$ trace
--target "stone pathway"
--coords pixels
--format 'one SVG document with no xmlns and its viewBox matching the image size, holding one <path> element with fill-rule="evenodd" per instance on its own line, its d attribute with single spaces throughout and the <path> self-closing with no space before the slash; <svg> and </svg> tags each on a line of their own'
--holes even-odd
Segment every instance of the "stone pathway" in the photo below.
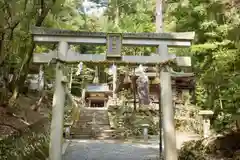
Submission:
<svg viewBox="0 0 240 160">
<path fill-rule="evenodd" d="M 63 157 L 64 160 L 157 160 L 158 154 L 158 148 L 155 148 L 150 145 L 136 144 L 126 143 L 114 141 L 104 140 L 105 141 L 95 140 L 80 140 L 78 141 L 71 141 Z"/>
<path fill-rule="evenodd" d="M 159 155 L 159 141 L 157 136 L 150 139 L 148 144 L 144 144 L 142 140 L 130 140 L 123 142 L 124 141 L 106 140 L 74 140 L 70 141 L 66 149 L 65 153 L 63 157 L 64 160 L 157 160 Z M 200 138 L 196 135 L 187 133 L 177 133 L 177 148 L 180 149 L 182 144 L 187 141 Z"/>
</svg>

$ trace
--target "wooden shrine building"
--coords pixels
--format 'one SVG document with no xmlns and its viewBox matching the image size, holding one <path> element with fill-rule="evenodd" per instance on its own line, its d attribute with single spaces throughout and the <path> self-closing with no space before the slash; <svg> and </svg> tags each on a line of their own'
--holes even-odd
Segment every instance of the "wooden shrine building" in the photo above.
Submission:
<svg viewBox="0 0 240 160">
<path fill-rule="evenodd" d="M 111 90 L 109 90 L 109 86 L 106 84 L 91 84 L 86 86 L 85 94 L 85 98 L 86 106 L 89 107 L 107 107 L 108 97 L 113 94 Z"/>
</svg>

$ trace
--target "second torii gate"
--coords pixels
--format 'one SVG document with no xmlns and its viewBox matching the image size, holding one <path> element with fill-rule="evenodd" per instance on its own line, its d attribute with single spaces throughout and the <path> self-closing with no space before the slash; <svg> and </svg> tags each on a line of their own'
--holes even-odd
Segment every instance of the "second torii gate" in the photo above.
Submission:
<svg viewBox="0 0 240 160">
<path fill-rule="evenodd" d="M 47 54 L 34 54 L 33 59 L 34 63 L 49 63 L 52 59 L 56 59 L 56 72 L 55 91 L 53 101 L 52 117 L 50 139 L 50 160 L 62 160 L 62 146 L 63 120 L 65 97 L 65 88 L 64 83 L 66 80 L 63 74 L 62 65 L 66 63 L 71 63 L 88 62 L 97 64 L 102 63 L 108 63 L 136 65 L 140 64 L 147 65 L 159 65 L 172 60 L 176 62 L 179 66 L 191 66 L 191 57 L 177 57 L 174 55 L 161 54 L 152 56 L 123 56 L 121 53 L 121 45 L 146 46 L 151 46 L 156 47 L 162 44 L 172 47 L 187 47 L 191 45 L 191 42 L 194 38 L 194 32 L 170 33 L 113 33 L 91 32 L 82 32 L 65 30 L 61 30 L 41 28 L 33 28 L 32 33 L 35 42 L 42 43 L 58 43 L 58 51 Z M 172 104 L 167 104 L 161 107 L 168 107 L 163 114 L 164 131 L 164 146 L 168 146 L 164 150 L 164 152 L 177 154 L 175 133 L 170 133 L 167 127 L 174 128 L 174 118 Z M 103 55 L 93 54 L 81 54 L 73 52 L 69 48 L 69 44 L 84 44 L 107 45 L 107 54 Z M 160 77 L 163 78 L 161 92 L 161 100 L 172 98 L 172 92 L 171 83 L 168 78 Z M 177 160 L 175 156 L 170 156 L 170 154 L 166 154 L 165 160 Z M 175 130 L 171 130 L 171 132 L 175 132 Z"/>
</svg>

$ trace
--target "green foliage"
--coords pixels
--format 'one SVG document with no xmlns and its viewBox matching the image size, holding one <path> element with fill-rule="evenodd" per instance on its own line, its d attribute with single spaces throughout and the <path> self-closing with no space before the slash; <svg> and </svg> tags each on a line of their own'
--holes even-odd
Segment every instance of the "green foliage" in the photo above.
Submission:
<svg viewBox="0 0 240 160">
<path fill-rule="evenodd" d="M 225 114 L 230 114 L 235 113 L 239 103 L 239 71 L 238 67 L 239 65 L 239 35 L 236 31 L 238 30 L 240 23 L 238 17 L 240 16 L 239 9 L 239 4 L 235 1 L 225 0 L 227 1 L 215 0 L 204 1 L 196 0 L 188 0 L 179 2 L 174 0 L 168 2 L 168 7 L 166 11 L 167 23 L 172 26 L 171 31 L 196 31 L 196 36 L 194 44 L 188 54 L 192 55 L 194 70 L 197 76 L 196 91 L 197 105 L 204 109 L 212 109 L 215 113 L 213 120 L 216 120 L 215 124 L 223 124 L 221 125 L 215 125 L 219 131 L 225 126 L 218 118 L 222 112 Z M 231 123 L 233 120 L 229 119 L 227 123 Z"/>
<path fill-rule="evenodd" d="M 239 40 L 240 34 L 239 30 L 240 22 L 240 17 L 239 2 L 231 0 L 186 0 L 182 1 L 176 0 L 170 0 L 165 2 L 164 13 L 164 29 L 167 31 L 195 31 L 196 35 L 193 46 L 189 49 L 170 49 L 180 55 L 187 55 L 192 56 L 193 64 L 193 69 L 196 75 L 196 95 L 197 105 L 204 109 L 212 109 L 215 113 L 212 120 L 216 120 L 215 124 L 219 124 L 219 115 L 223 112 L 230 115 L 235 112 L 240 101 L 240 79 L 239 75 L 240 63 L 240 46 Z M 109 1 L 108 8 L 103 16 L 97 17 L 93 15 L 89 16 L 81 12 L 82 0 L 62 0 L 56 1 L 52 0 L 34 1 L 19 0 L 13 1 L 0 0 L 0 15 L 1 19 L 0 30 L 6 32 L 3 34 L 4 44 L 1 40 L 0 49 L 1 53 L 0 60 L 0 64 L 6 64 L 1 69 L 7 76 L 11 67 L 15 68 L 16 79 L 27 73 L 27 69 L 29 65 L 33 51 L 34 46 L 30 32 L 31 25 L 63 29 L 92 31 L 121 32 L 155 32 L 155 0 L 113 0 Z M 132 47 L 123 47 L 123 54 L 128 55 L 147 55 L 156 50 L 154 48 Z M 85 45 L 71 46 L 71 48 L 82 53 L 104 53 L 107 48 Z M 76 89 L 84 87 L 84 83 L 91 82 L 93 78 L 92 70 L 95 66 L 85 66 L 83 73 L 84 76 L 75 76 L 76 81 L 80 81 L 81 86 Z M 35 48 L 35 52 L 42 52 L 56 49 L 56 45 L 40 45 Z M 53 70 L 46 66 L 46 73 L 48 81 L 53 81 Z M 100 74 L 100 81 L 105 82 L 104 74 Z M 128 66 L 124 66 L 121 70 L 125 70 Z M 14 85 L 22 85 L 22 83 L 14 83 Z M 217 125 L 221 130 L 221 126 Z"/>
<path fill-rule="evenodd" d="M 207 159 L 204 146 L 202 145 L 202 141 L 198 140 L 199 141 L 194 141 L 186 142 L 182 148 L 181 149 L 179 153 L 179 155 L 178 159 L 181 160 L 207 160 Z"/>
<path fill-rule="evenodd" d="M 29 131 L 31 132 L 26 135 L 19 137 L 21 136 L 11 136 L 7 138 L 0 141 L 0 154 L 1 160 L 17 160 L 15 159 L 22 160 L 40 160 L 45 159 L 48 157 L 49 137 L 48 138 L 49 134 L 50 133 L 41 131 L 41 132 L 34 132 Z"/>
<path fill-rule="evenodd" d="M 200 108 L 197 107 L 193 105 L 187 104 L 185 105 L 177 105 L 175 112 L 175 126 L 178 131 L 189 132 L 194 132 L 198 134 L 202 134 L 202 119 L 199 113 Z"/>
<path fill-rule="evenodd" d="M 220 136 L 212 136 L 204 139 L 185 142 L 179 153 L 179 160 L 196 160 L 194 159 L 201 160 L 215 160 L 220 159 L 227 160 L 232 159 L 236 160 L 239 159 L 239 155 L 238 151 L 239 147 L 239 132 L 233 132 L 231 131 L 230 133 L 224 134 Z"/>
<path fill-rule="evenodd" d="M 129 106 L 121 105 L 123 106 L 118 106 L 115 108 L 109 108 L 110 117 L 109 115 L 110 120 L 113 125 L 113 126 L 124 138 L 129 137 L 141 136 L 142 134 L 142 124 L 149 124 L 149 134 L 152 135 L 156 135 L 159 129 L 159 124 L 154 121 L 154 118 L 158 117 L 157 114 L 158 113 L 153 113 L 147 110 L 141 110 L 135 111 L 131 108 Z"/>
</svg>

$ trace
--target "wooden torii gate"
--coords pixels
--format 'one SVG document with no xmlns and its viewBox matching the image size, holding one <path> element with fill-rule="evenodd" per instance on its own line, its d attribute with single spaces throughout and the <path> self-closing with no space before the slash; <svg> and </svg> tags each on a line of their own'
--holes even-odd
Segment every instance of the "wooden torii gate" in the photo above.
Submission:
<svg viewBox="0 0 240 160">
<path fill-rule="evenodd" d="M 62 146 L 63 124 L 63 120 L 65 97 L 65 87 L 66 79 L 63 73 L 63 69 L 62 65 L 66 63 L 77 63 L 81 62 L 86 63 L 107 63 L 136 65 L 140 64 L 147 65 L 159 65 L 168 61 L 173 60 L 180 66 L 191 66 L 191 57 L 177 57 L 174 55 L 170 55 L 166 53 L 159 53 L 159 55 L 149 56 L 127 56 L 121 55 L 121 45 L 144 46 L 149 46 L 158 47 L 159 45 L 163 45 L 173 47 L 187 47 L 191 45 L 191 42 L 194 38 L 194 32 L 168 33 L 113 33 L 91 32 L 82 32 L 65 30 L 61 30 L 42 28 L 32 28 L 32 34 L 35 42 L 42 43 L 58 43 L 58 51 L 47 54 L 33 54 L 33 63 L 48 63 L 55 58 L 56 62 L 56 72 L 55 91 L 53 100 L 52 117 L 50 139 L 50 160 L 62 160 Z M 164 147 L 165 157 L 166 160 L 177 160 L 176 138 L 175 134 L 173 108 L 171 101 L 172 97 L 172 91 L 170 77 L 161 77 L 161 96 L 163 112 Z M 73 52 L 69 48 L 69 44 L 84 44 L 103 45 L 107 45 L 107 52 L 105 55 L 91 54 L 82 54 Z M 169 71 L 165 70 L 166 74 Z"/>
</svg>

